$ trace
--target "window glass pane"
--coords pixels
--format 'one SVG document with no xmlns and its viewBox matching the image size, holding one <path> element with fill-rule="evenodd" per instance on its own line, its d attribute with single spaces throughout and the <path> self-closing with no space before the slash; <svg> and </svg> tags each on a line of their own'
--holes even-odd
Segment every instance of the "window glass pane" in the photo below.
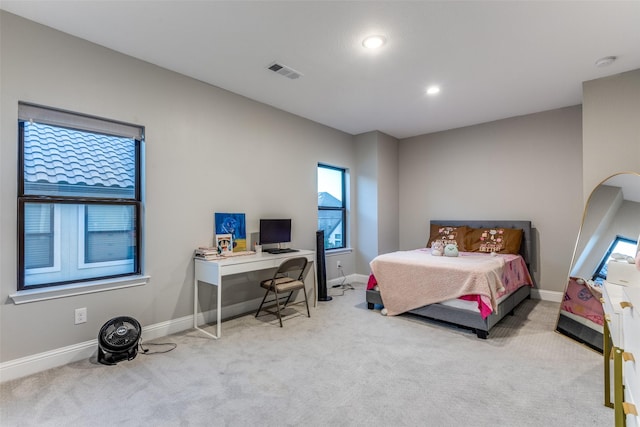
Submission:
<svg viewBox="0 0 640 427">
<path fill-rule="evenodd" d="M 346 203 L 344 191 L 345 187 L 345 176 L 346 172 L 344 169 L 322 165 L 318 165 L 317 173 L 318 187 L 318 229 L 324 231 L 324 243 L 325 249 L 332 249 L 343 248 L 347 245 L 344 239 L 345 233 Z"/>
<path fill-rule="evenodd" d="M 618 236 L 611 245 L 609 249 L 604 256 L 592 279 L 597 283 L 602 284 L 606 279 L 608 272 L 608 262 L 618 255 L 634 257 L 635 259 L 637 244 L 637 242 L 630 239 L 623 238 Z"/>
<path fill-rule="evenodd" d="M 113 136 L 42 124 L 35 122 L 24 122 L 24 193 L 28 195 L 81 196 L 103 198 L 135 198 L 136 172 L 136 143 L 134 139 Z"/>
<path fill-rule="evenodd" d="M 329 249 L 343 247 L 342 235 L 343 231 L 343 219 L 341 210 L 318 210 L 318 221 L 319 229 L 324 230 L 325 249 Z"/>
<path fill-rule="evenodd" d="M 48 241 L 44 241 L 43 235 L 32 235 L 25 232 L 25 250 L 24 283 L 25 287 L 67 283 L 98 278 L 112 277 L 138 273 L 138 264 L 136 246 L 136 238 L 133 226 L 135 222 L 136 205 L 116 206 L 107 206 L 97 205 L 95 211 L 100 212 L 111 229 L 100 231 L 98 226 L 93 227 L 96 231 L 89 232 L 86 225 L 89 221 L 86 217 L 86 213 L 93 205 L 65 203 L 48 204 L 26 203 L 24 211 L 43 210 L 45 206 L 51 206 L 52 211 L 60 212 L 60 222 L 53 229 Z M 47 265 L 34 259 L 44 259 L 45 245 L 49 244 L 48 256 L 56 261 Z M 61 243 L 57 246 L 49 242 L 54 240 L 56 232 Z M 110 210 L 117 217 L 115 221 L 110 221 L 107 214 Z M 120 230 L 110 226 L 115 222 L 123 226 Z M 56 267 L 42 270 L 41 267 L 52 265 Z M 129 217 L 127 225 L 123 217 Z M 59 252 L 56 256 L 55 251 Z"/>
<path fill-rule="evenodd" d="M 615 245 L 612 250 L 612 254 L 622 254 L 620 255 L 635 257 L 636 251 L 637 243 L 632 241 L 627 241 L 618 239 Z M 610 256 L 609 260 L 612 258 Z"/>
<path fill-rule="evenodd" d="M 27 203 L 25 206 L 25 232 L 29 234 L 42 233 L 52 233 L 53 208 L 53 204 L 41 204 Z"/>
<path fill-rule="evenodd" d="M 30 269 L 50 267 L 53 266 L 53 204 L 38 204 L 26 203 L 24 210 L 25 219 L 24 226 L 24 250 L 25 268 Z"/>
<path fill-rule="evenodd" d="M 323 167 L 318 167 L 318 206 L 327 207 L 343 207 L 343 177 L 344 173 L 342 170 Z"/>
<path fill-rule="evenodd" d="M 133 232 L 135 225 L 135 215 L 134 206 L 92 205 L 87 205 L 86 210 L 86 226 L 85 263 L 93 263 L 126 260 L 132 260 L 135 246 L 135 236 Z"/>
<path fill-rule="evenodd" d="M 131 231 L 134 227 L 134 217 L 135 213 L 132 206 L 128 205 L 96 205 L 86 205 L 87 231 L 91 232 L 96 231 Z"/>
</svg>

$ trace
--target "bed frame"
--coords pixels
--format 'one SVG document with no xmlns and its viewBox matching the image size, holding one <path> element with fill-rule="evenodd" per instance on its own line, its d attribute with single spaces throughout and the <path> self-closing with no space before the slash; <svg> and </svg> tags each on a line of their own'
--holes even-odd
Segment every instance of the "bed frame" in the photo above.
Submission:
<svg viewBox="0 0 640 427">
<path fill-rule="evenodd" d="M 469 329 L 476 333 L 477 337 L 483 339 L 487 338 L 491 329 L 504 317 L 508 314 L 513 314 L 514 309 L 524 300 L 530 297 L 530 286 L 523 286 L 500 302 L 496 311 L 489 315 L 486 319 L 482 319 L 480 313 L 461 309 L 440 304 L 431 304 L 409 311 L 409 313 L 435 320 L 449 323 Z M 533 260 L 533 241 L 531 221 L 498 220 L 484 221 L 472 220 L 468 221 L 458 220 L 432 220 L 430 224 L 458 226 L 466 225 L 475 228 L 502 228 L 523 229 L 523 234 L 520 252 L 531 274 L 531 269 L 530 265 Z M 376 304 L 384 305 L 379 291 L 367 290 L 366 295 L 367 307 L 372 310 Z"/>
<path fill-rule="evenodd" d="M 564 315 L 562 310 L 561 310 L 558 318 L 556 330 L 564 335 L 569 337 L 583 344 L 600 353 L 603 353 L 604 340 L 603 333 L 593 328 L 588 326 L 588 321 L 584 320 L 587 324 L 579 322 L 566 315 Z"/>
</svg>

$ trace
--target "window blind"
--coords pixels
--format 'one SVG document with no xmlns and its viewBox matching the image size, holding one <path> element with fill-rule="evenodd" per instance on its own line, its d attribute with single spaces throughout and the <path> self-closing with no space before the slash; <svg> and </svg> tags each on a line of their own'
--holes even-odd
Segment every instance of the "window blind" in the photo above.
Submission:
<svg viewBox="0 0 640 427">
<path fill-rule="evenodd" d="M 94 117 L 87 115 L 81 115 L 64 111 L 22 102 L 19 102 L 18 109 L 18 120 L 33 121 L 39 123 L 84 130 L 116 136 L 135 139 L 142 140 L 144 136 L 144 127 L 136 125 Z"/>
</svg>

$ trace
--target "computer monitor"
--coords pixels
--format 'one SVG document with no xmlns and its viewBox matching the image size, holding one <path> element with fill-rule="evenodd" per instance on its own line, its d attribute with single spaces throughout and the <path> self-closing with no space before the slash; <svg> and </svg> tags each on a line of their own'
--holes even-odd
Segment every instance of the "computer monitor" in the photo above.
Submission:
<svg viewBox="0 0 640 427">
<path fill-rule="evenodd" d="M 264 245 L 267 244 L 277 244 L 291 242 L 291 219 L 260 219 L 259 236 L 260 244 Z"/>
</svg>

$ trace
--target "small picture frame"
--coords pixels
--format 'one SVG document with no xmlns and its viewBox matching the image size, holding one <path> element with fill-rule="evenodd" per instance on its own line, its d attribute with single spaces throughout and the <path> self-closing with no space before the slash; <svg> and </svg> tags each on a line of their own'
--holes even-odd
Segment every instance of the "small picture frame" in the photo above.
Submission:
<svg viewBox="0 0 640 427">
<path fill-rule="evenodd" d="M 218 253 L 222 255 L 228 254 L 233 252 L 233 240 L 231 234 L 216 234 L 215 236 L 216 242 L 216 246 Z"/>
</svg>

